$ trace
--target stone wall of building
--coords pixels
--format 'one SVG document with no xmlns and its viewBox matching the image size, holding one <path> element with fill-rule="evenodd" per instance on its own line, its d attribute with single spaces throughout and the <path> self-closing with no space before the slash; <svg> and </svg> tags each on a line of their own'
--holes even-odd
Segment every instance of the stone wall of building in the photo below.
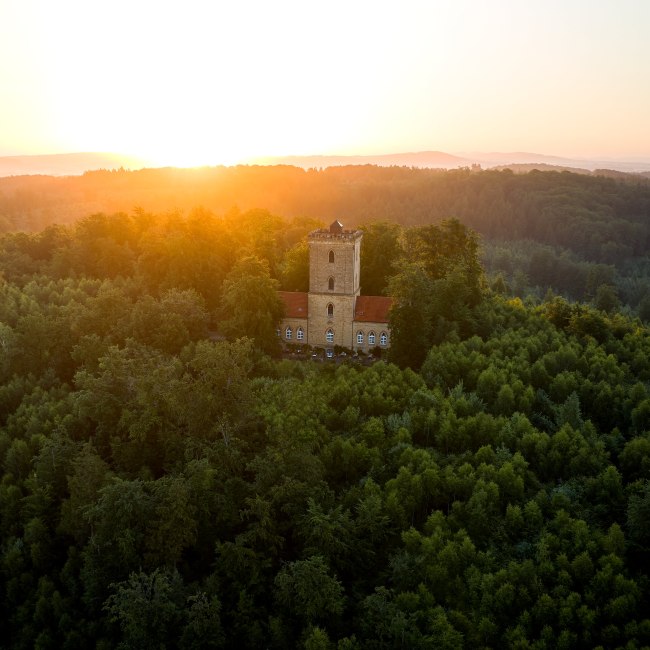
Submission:
<svg viewBox="0 0 650 650">
<path fill-rule="evenodd" d="M 289 343 L 304 344 L 308 343 L 308 319 L 290 318 L 284 318 L 279 327 L 279 335 L 283 341 Z M 299 330 L 302 330 L 302 339 L 299 335 Z M 289 327 L 290 333 L 286 331 Z"/>
<path fill-rule="evenodd" d="M 349 296 L 337 294 L 309 294 L 309 305 L 309 345 L 328 347 L 336 345 L 352 348 L 352 336 L 354 307 L 356 296 Z M 332 339 L 328 341 L 327 332 L 332 331 Z M 330 305 L 332 313 L 330 314 Z"/>
<path fill-rule="evenodd" d="M 378 346 L 383 349 L 390 347 L 390 331 L 386 322 L 355 322 L 353 324 L 353 345 L 351 347 L 355 350 L 366 352 L 366 353 L 371 351 Z M 359 334 L 361 334 L 362 342 L 359 342 Z M 385 337 L 385 343 L 383 342 L 382 333 Z"/>
</svg>

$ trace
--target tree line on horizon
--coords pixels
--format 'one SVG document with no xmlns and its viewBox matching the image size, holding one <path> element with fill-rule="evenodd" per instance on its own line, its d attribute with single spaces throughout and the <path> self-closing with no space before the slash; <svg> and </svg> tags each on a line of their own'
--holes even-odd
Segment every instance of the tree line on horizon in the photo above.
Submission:
<svg viewBox="0 0 650 650">
<path fill-rule="evenodd" d="M 285 165 L 178 169 L 174 168 L 88 172 L 78 177 L 25 176 L 0 178 L 0 231 L 38 231 L 53 223 L 66 224 L 95 212 L 131 212 L 135 205 L 150 213 L 164 213 L 171 209 L 188 212 L 198 206 L 221 215 L 234 208 L 245 211 L 263 206 L 270 211 L 290 218 L 308 216 L 325 221 L 337 218 L 350 227 L 376 221 L 388 221 L 407 226 L 432 224 L 453 216 L 488 240 L 531 240 L 573 251 L 589 261 L 614 264 L 648 253 L 648 216 L 650 212 L 650 179 L 631 175 L 618 178 L 551 171 L 516 174 L 509 170 L 444 170 L 364 165 L 305 170 Z"/>
<path fill-rule="evenodd" d="M 454 216 L 481 236 L 483 265 L 493 282 L 499 278 L 515 296 L 534 295 L 539 302 L 549 288 L 573 300 L 593 300 L 602 284 L 613 288 L 620 303 L 650 319 L 650 266 L 647 259 L 650 240 L 650 180 L 634 176 L 587 176 L 569 172 L 535 171 L 519 175 L 508 170 L 429 170 L 365 165 L 306 170 L 288 166 L 243 166 L 227 168 L 123 170 L 89 172 L 80 177 L 0 177 L 0 232 L 38 232 L 53 224 L 70 224 L 93 213 L 191 214 L 199 205 L 207 213 L 223 215 L 244 214 L 260 206 L 287 219 L 340 220 L 348 227 L 368 226 L 379 221 L 408 227 L 434 225 Z"/>
</svg>

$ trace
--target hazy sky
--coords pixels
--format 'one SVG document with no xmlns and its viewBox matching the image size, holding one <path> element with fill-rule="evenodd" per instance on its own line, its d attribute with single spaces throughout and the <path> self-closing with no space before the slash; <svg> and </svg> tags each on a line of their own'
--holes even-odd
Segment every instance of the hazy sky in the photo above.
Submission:
<svg viewBox="0 0 650 650">
<path fill-rule="evenodd" d="M 89 151 L 111 151 L 144 155 L 162 164 L 227 163 L 258 155 L 311 154 L 353 154 L 437 150 L 453 153 L 472 151 L 532 151 L 546 154 L 650 159 L 650 0 L 396 0 L 392 2 L 354 0 L 298 1 L 271 0 L 0 0 L 0 155 Z"/>
</svg>

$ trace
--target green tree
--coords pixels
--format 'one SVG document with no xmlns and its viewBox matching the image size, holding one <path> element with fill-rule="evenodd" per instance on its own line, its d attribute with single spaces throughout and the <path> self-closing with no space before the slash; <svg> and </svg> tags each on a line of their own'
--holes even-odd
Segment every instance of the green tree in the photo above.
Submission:
<svg viewBox="0 0 650 650">
<path fill-rule="evenodd" d="M 99 494 L 99 490 L 105 485 L 110 473 L 108 465 L 104 462 L 90 443 L 86 443 L 72 462 L 72 470 L 67 480 L 68 484 L 69 496 L 62 504 L 60 530 L 75 537 L 78 542 L 86 541 L 90 533 L 90 526 L 84 515 L 86 509 L 94 504 Z"/>
<path fill-rule="evenodd" d="M 276 329 L 283 316 L 283 305 L 277 293 L 278 283 L 270 277 L 267 264 L 254 257 L 246 257 L 238 262 L 226 277 L 223 284 L 223 292 L 220 310 L 220 329 L 227 336 L 234 339 L 248 337 L 254 340 L 257 346 L 268 353 L 275 353 L 280 349 Z"/>
<path fill-rule="evenodd" d="M 435 343 L 439 343 L 449 337 L 468 336 L 474 327 L 473 309 L 481 302 L 483 281 L 482 270 L 478 257 L 478 235 L 455 219 L 444 221 L 440 224 L 406 230 L 401 240 L 402 258 L 399 265 L 400 271 L 391 278 L 388 291 L 395 301 L 390 313 L 391 337 L 390 359 L 401 365 L 419 369 L 429 349 Z"/>
<path fill-rule="evenodd" d="M 301 241 L 285 252 L 281 265 L 281 285 L 283 290 L 306 292 L 309 290 L 309 247 L 307 241 Z"/>
<path fill-rule="evenodd" d="M 332 577 L 324 560 L 321 556 L 313 556 L 307 559 L 291 562 L 281 569 L 274 581 L 276 598 L 280 606 L 286 609 L 289 615 L 297 617 L 306 623 L 322 621 L 326 621 L 341 614 L 344 608 L 345 601 L 343 587 L 336 577 Z"/>
<path fill-rule="evenodd" d="M 209 598 L 205 593 L 201 592 L 188 598 L 189 609 L 187 609 L 187 622 L 183 630 L 179 646 L 184 650 L 198 650 L 224 647 L 225 637 L 220 616 L 222 605 L 216 596 Z"/>
<path fill-rule="evenodd" d="M 182 579 L 176 570 L 155 569 L 152 573 L 139 572 L 130 574 L 128 580 L 112 585 L 114 592 L 106 601 L 104 608 L 112 622 L 118 623 L 122 633 L 122 647 L 157 650 L 166 647 L 178 638 L 182 622 L 182 610 L 184 599 Z"/>
<path fill-rule="evenodd" d="M 430 301 L 433 285 L 423 266 L 417 263 L 408 263 L 401 266 L 400 272 L 391 278 L 389 285 L 389 292 L 393 297 L 394 302 L 389 315 L 391 331 L 391 345 L 388 358 L 399 365 L 414 368 L 419 368 L 432 344 L 432 308 Z"/>
<path fill-rule="evenodd" d="M 363 232 L 363 237 L 361 251 L 361 276 L 360 280 L 361 290 L 364 295 L 385 295 L 390 277 L 394 274 L 397 261 L 400 253 L 399 240 L 401 229 L 397 224 L 388 222 L 374 222 L 361 228 Z"/>
<path fill-rule="evenodd" d="M 600 284 L 598 287 L 594 301 L 594 306 L 599 310 L 609 314 L 618 310 L 620 306 L 620 301 L 616 289 L 612 285 L 606 284 Z"/>
<path fill-rule="evenodd" d="M 460 272 L 464 278 L 468 293 L 469 304 L 477 304 L 481 297 L 482 268 L 478 257 L 479 241 L 477 233 L 473 231 L 456 219 L 443 220 L 440 225 L 424 226 L 405 231 L 403 247 L 404 253 L 409 260 L 421 262 L 431 280 L 439 280 L 448 277 L 453 270 Z"/>
<path fill-rule="evenodd" d="M 648 550 L 650 547 L 650 481 L 646 480 L 638 494 L 634 494 L 629 498 L 627 512 L 627 523 L 631 539 L 638 544 Z"/>
</svg>

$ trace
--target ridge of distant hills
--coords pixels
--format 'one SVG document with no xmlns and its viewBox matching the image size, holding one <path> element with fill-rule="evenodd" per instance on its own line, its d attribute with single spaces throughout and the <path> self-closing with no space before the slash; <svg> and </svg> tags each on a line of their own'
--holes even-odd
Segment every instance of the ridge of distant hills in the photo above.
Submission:
<svg viewBox="0 0 650 650">
<path fill-rule="evenodd" d="M 368 164 L 383 166 L 399 166 L 449 169 L 479 165 L 486 168 L 509 168 L 522 172 L 534 169 L 559 171 L 564 170 L 586 173 L 604 170 L 609 170 L 628 173 L 650 173 L 650 159 L 629 161 L 594 159 L 576 159 L 526 152 L 476 152 L 453 154 L 437 151 L 424 151 L 405 153 L 357 156 L 293 156 L 261 158 L 256 161 L 260 164 L 287 164 L 305 168 Z M 525 170 L 523 166 L 531 166 Z"/>
<path fill-rule="evenodd" d="M 27 175 L 50 175 L 57 176 L 80 175 L 87 171 L 92 171 L 102 169 L 140 169 L 147 165 L 146 159 L 123 154 L 103 152 L 80 152 L 78 153 L 9 156 L 0 156 L 0 177 Z"/>
<path fill-rule="evenodd" d="M 430 168 L 443 168 L 450 169 L 471 165 L 472 161 L 464 157 L 437 151 L 425 151 L 389 154 L 369 155 L 320 155 L 298 156 L 267 157 L 255 159 L 255 163 L 259 164 L 270 165 L 286 164 L 304 168 L 321 168 L 334 166 L 357 165 L 371 164 L 381 166 L 400 166 Z"/>
<path fill-rule="evenodd" d="M 290 165 L 307 169 L 351 165 L 402 166 L 408 167 L 450 169 L 480 165 L 486 168 L 510 168 L 514 171 L 523 173 L 534 169 L 560 171 L 565 170 L 587 174 L 606 171 L 630 173 L 650 174 L 650 158 L 635 160 L 609 160 L 577 159 L 526 152 L 476 152 L 453 154 L 437 151 L 423 151 L 376 155 L 322 155 L 267 157 L 250 160 L 248 164 L 267 165 Z M 152 166 L 143 158 L 124 154 L 100 152 L 85 152 L 79 153 L 9 156 L 0 156 L 0 177 L 30 175 L 73 176 L 100 169 L 139 169 Z"/>
</svg>

